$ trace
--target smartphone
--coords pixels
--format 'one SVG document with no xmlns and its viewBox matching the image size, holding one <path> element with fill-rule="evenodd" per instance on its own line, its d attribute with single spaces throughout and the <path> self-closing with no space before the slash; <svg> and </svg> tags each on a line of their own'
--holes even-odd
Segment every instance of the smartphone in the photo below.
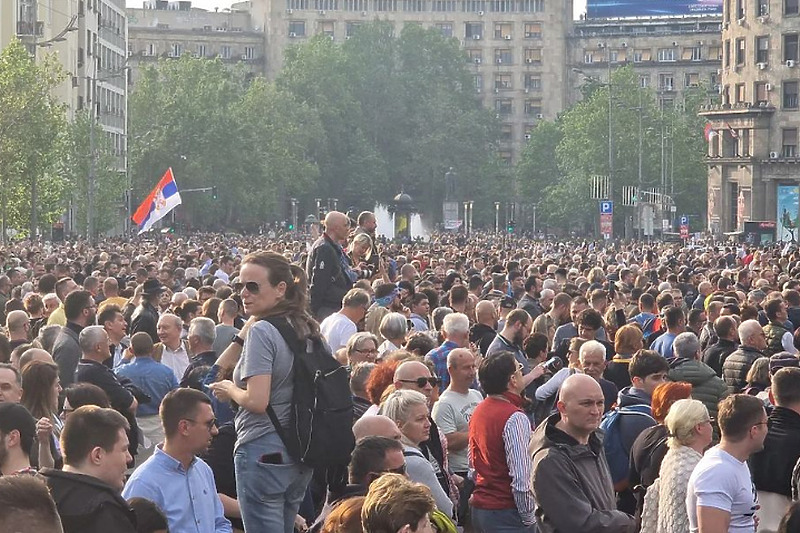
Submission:
<svg viewBox="0 0 800 533">
<path fill-rule="evenodd" d="M 268 464 L 279 465 L 283 464 L 283 460 L 280 452 L 265 454 L 260 457 L 258 462 L 262 464 Z"/>
</svg>

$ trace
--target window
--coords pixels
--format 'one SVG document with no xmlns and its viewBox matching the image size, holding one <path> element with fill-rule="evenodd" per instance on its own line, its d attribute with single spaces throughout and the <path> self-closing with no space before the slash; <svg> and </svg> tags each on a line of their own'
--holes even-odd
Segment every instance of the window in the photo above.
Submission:
<svg viewBox="0 0 800 533">
<path fill-rule="evenodd" d="M 699 87 L 699 73 L 685 73 L 685 87 Z"/>
<path fill-rule="evenodd" d="M 658 62 L 669 62 L 676 60 L 675 48 L 663 48 L 658 50 Z"/>
<path fill-rule="evenodd" d="M 442 33 L 443 36 L 448 37 L 453 37 L 453 23 L 438 23 L 434 26 Z"/>
<path fill-rule="evenodd" d="M 640 75 L 639 78 L 639 87 L 641 88 L 645 88 L 649 87 L 650 83 L 650 76 L 648 75 Z"/>
<path fill-rule="evenodd" d="M 372 9 L 377 12 L 393 12 L 397 11 L 397 0 L 372 0 Z"/>
<path fill-rule="evenodd" d="M 524 86 L 527 91 L 542 91 L 542 83 L 541 76 L 537 74 L 526 74 L 524 77 Z"/>
<path fill-rule="evenodd" d="M 507 13 L 515 11 L 515 0 L 491 0 L 489 3 L 490 11 L 498 13 Z"/>
<path fill-rule="evenodd" d="M 782 157 L 796 157 L 798 152 L 797 149 L 797 138 L 798 132 L 796 128 L 786 128 L 782 130 Z"/>
<path fill-rule="evenodd" d="M 507 166 L 511 166 L 512 164 L 513 159 L 512 152 L 506 151 L 499 151 L 499 156 L 503 163 Z"/>
<path fill-rule="evenodd" d="M 687 47 L 682 49 L 681 60 L 686 61 L 699 61 L 702 59 L 701 52 L 702 48 L 699 46 L 694 47 Z"/>
<path fill-rule="evenodd" d="M 343 4 L 345 12 L 346 11 L 364 12 L 368 9 L 368 5 L 367 0 L 344 0 Z M 294 0 L 289 0 L 291 5 L 291 3 L 300 2 L 301 0 Z M 308 0 L 302 0 L 303 2 Z"/>
<path fill-rule="evenodd" d="M 255 55 L 255 48 L 251 46 L 248 46 L 244 48 L 244 55 L 246 59 L 250 60 L 254 59 Z"/>
<path fill-rule="evenodd" d="M 465 25 L 465 37 L 468 39 L 481 39 L 483 32 L 483 24 L 479 22 L 466 22 Z"/>
<path fill-rule="evenodd" d="M 722 60 L 722 50 L 721 46 L 710 46 L 708 51 L 708 55 L 709 59 L 714 60 Z"/>
<path fill-rule="evenodd" d="M 745 8 L 744 4 L 745 0 L 736 0 L 736 18 L 739 19 L 744 19 L 745 17 Z"/>
<path fill-rule="evenodd" d="M 589 64 L 594 62 L 594 51 L 588 50 L 587 49 L 584 53 L 584 63 Z"/>
<path fill-rule="evenodd" d="M 761 36 L 756 38 L 756 63 L 769 63 L 769 36 Z"/>
<path fill-rule="evenodd" d="M 461 10 L 464 12 L 472 12 L 474 13 L 486 11 L 486 2 L 483 0 L 462 0 L 461 5 Z"/>
<path fill-rule="evenodd" d="M 475 90 L 479 93 L 482 91 L 483 85 L 483 76 L 480 74 L 478 74 L 473 76 Z"/>
<path fill-rule="evenodd" d="M 359 22 L 346 22 L 346 37 L 351 37 L 354 35 L 361 23 Z"/>
<path fill-rule="evenodd" d="M 512 35 L 512 31 L 513 25 L 510 23 L 494 23 L 494 39 L 511 39 Z"/>
<path fill-rule="evenodd" d="M 305 21 L 289 21 L 289 38 L 296 37 L 304 37 L 306 34 Z"/>
<path fill-rule="evenodd" d="M 797 15 L 800 11 L 800 2 L 797 0 L 784 0 L 784 15 Z"/>
<path fill-rule="evenodd" d="M 512 54 L 511 49 L 507 49 L 503 48 L 501 49 L 497 48 L 499 49 L 495 49 L 495 64 L 502 64 L 507 65 L 512 64 Z"/>
<path fill-rule="evenodd" d="M 432 11 L 437 12 L 455 12 L 457 9 L 457 2 L 454 0 L 434 0 L 432 3 Z"/>
<path fill-rule="evenodd" d="M 526 64 L 540 64 L 542 60 L 542 48 L 529 48 L 524 50 Z"/>
<path fill-rule="evenodd" d="M 609 61 L 613 63 L 618 62 L 618 59 L 619 55 L 617 50 L 609 50 Z"/>
<path fill-rule="evenodd" d="M 467 49 L 468 57 L 468 62 L 476 64 L 480 64 L 482 61 L 482 49 Z"/>
<path fill-rule="evenodd" d="M 669 110 L 674 108 L 674 99 L 670 98 L 666 97 L 668 98 L 661 98 L 659 99 L 659 103 L 660 109 L 665 110 Z"/>
<path fill-rule="evenodd" d="M 520 8 L 520 12 L 527 13 L 535 13 L 544 11 L 544 0 L 520 0 L 519 3 Z"/>
<path fill-rule="evenodd" d="M 197 47 L 197 51 L 196 53 L 198 57 L 203 58 L 207 56 L 207 46 L 204 44 L 199 44 Z"/>
<path fill-rule="evenodd" d="M 230 59 L 231 57 L 231 47 L 227 45 L 224 45 L 220 47 L 220 55 L 222 59 Z"/>
<path fill-rule="evenodd" d="M 798 100 L 798 81 L 785 81 L 782 83 L 783 89 L 783 109 L 798 109 L 800 103 Z"/>
<path fill-rule="evenodd" d="M 757 105 L 761 105 L 765 106 L 768 105 L 768 99 L 767 82 L 755 82 L 754 87 L 755 100 Z"/>
<path fill-rule="evenodd" d="M 739 38 L 735 40 L 736 54 L 736 65 L 741 66 L 745 64 L 746 56 L 746 42 L 744 38 Z"/>
<path fill-rule="evenodd" d="M 539 22 L 528 22 L 524 24 L 524 38 L 529 39 L 540 39 L 542 36 L 542 24 Z"/>
<path fill-rule="evenodd" d="M 659 84 L 658 89 L 662 91 L 674 91 L 674 78 L 672 74 L 659 74 Z"/>
<path fill-rule="evenodd" d="M 496 113 L 502 116 L 505 115 L 510 115 L 512 112 L 512 100 L 509 98 L 504 98 L 500 99 L 495 99 L 495 109 Z"/>
<path fill-rule="evenodd" d="M 730 40 L 726 40 L 724 43 L 724 67 L 727 67 L 726 68 L 730 66 L 730 56 L 731 58 L 730 49 Z"/>
<path fill-rule="evenodd" d="M 501 126 L 500 139 L 503 141 L 511 141 L 513 137 L 513 125 L 509 123 L 502 123 Z"/>
<path fill-rule="evenodd" d="M 315 0 L 314 5 L 314 9 L 319 10 L 339 10 L 338 0 Z"/>
<path fill-rule="evenodd" d="M 783 60 L 784 62 L 790 60 L 797 61 L 800 56 L 798 52 L 798 34 L 784 34 L 783 37 L 783 51 L 784 49 Z"/>
<path fill-rule="evenodd" d="M 746 102 L 746 92 L 744 83 L 739 83 L 735 85 L 735 89 L 736 103 L 742 103 Z"/>
<path fill-rule="evenodd" d="M 650 50 L 639 49 L 635 49 L 633 55 L 633 62 L 637 63 L 645 61 L 650 61 L 651 57 L 651 53 Z"/>
<path fill-rule="evenodd" d="M 525 102 L 524 109 L 525 115 L 537 117 L 542 114 L 542 100 L 537 98 L 532 99 L 527 99 Z"/>
<path fill-rule="evenodd" d="M 334 21 L 323 21 L 319 23 L 319 33 L 320 33 L 329 37 L 332 38 L 334 37 Z"/>
<path fill-rule="evenodd" d="M 769 13 L 769 0 L 757 0 L 758 11 L 758 15 L 759 17 L 763 16 L 767 16 Z"/>
<path fill-rule="evenodd" d="M 500 90 L 508 90 L 512 89 L 512 75 L 509 73 L 501 73 L 495 75 L 495 89 Z"/>
<path fill-rule="evenodd" d="M 425 1 L 423 0 L 403 0 L 402 7 L 402 11 L 407 12 L 422 12 L 427 11 Z"/>
</svg>

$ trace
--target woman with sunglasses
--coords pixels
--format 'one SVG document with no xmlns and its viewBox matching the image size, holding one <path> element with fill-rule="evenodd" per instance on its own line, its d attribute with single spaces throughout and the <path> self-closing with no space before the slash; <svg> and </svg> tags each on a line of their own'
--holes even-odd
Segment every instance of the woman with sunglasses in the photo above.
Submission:
<svg viewBox="0 0 800 533">
<path fill-rule="evenodd" d="M 284 428 L 289 424 L 293 393 L 293 354 L 277 329 L 263 318 L 281 318 L 286 319 L 300 339 L 320 335 L 318 325 L 307 312 L 307 290 L 305 273 L 298 267 L 291 264 L 282 256 L 273 252 L 251 253 L 243 259 L 239 277 L 243 284 L 241 295 L 245 311 L 251 317 L 240 335 L 220 357 L 216 364 L 223 369 L 235 366 L 232 380 L 222 380 L 209 386 L 217 398 L 223 401 L 233 400 L 239 407 L 234 419 L 237 436 L 234 454 L 237 493 L 245 530 L 293 533 L 296 516 L 312 474 L 311 469 L 297 463 L 290 455 L 267 414 L 267 407 L 271 405 Z"/>
<path fill-rule="evenodd" d="M 437 508 L 449 517 L 453 516 L 454 505 L 445 487 L 450 487 L 446 472 L 442 472 L 436 460 L 426 456 L 420 444 L 430 439 L 431 424 L 429 417 L 428 401 L 422 393 L 411 390 L 397 390 L 389 395 L 381 406 L 380 413 L 392 419 L 396 423 L 402 434 L 401 441 L 404 446 L 407 474 L 409 479 L 423 484 L 430 488 L 436 502 Z"/>
</svg>

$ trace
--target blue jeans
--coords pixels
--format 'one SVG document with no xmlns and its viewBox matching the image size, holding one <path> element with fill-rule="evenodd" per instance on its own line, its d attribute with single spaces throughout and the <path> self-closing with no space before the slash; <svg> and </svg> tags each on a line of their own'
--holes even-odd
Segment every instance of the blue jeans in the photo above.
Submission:
<svg viewBox="0 0 800 533">
<path fill-rule="evenodd" d="M 274 533 L 294 533 L 294 520 L 312 475 L 312 469 L 295 463 L 289 456 L 285 447 L 276 433 L 271 433 L 239 446 L 234 454 L 237 494 L 245 529 L 256 532 L 260 531 Z M 261 460 L 267 454 L 277 458 L 278 453 L 282 460 L 276 461 L 272 458 L 266 463 Z"/>
<path fill-rule="evenodd" d="M 519 515 L 516 509 L 494 510 L 479 509 L 472 506 L 471 511 L 472 523 L 476 530 L 481 533 L 536 533 L 537 529 L 535 525 L 527 526 L 523 524 Z"/>
</svg>

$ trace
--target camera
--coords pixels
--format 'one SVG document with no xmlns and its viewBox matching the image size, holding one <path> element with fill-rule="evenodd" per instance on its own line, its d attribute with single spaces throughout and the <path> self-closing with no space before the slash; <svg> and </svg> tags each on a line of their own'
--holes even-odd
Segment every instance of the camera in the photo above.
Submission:
<svg viewBox="0 0 800 533">
<path fill-rule="evenodd" d="M 545 369 L 552 373 L 554 373 L 563 368 L 563 361 L 559 356 L 554 356 L 546 361 L 544 364 Z"/>
</svg>

